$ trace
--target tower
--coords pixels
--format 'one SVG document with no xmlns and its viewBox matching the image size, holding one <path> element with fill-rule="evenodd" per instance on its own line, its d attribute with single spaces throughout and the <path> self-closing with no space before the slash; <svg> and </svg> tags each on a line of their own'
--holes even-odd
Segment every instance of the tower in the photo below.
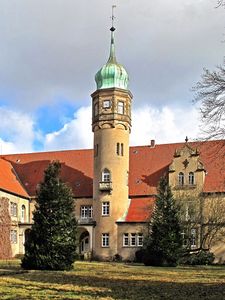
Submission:
<svg viewBox="0 0 225 300">
<path fill-rule="evenodd" d="M 94 168 L 93 191 L 93 217 L 96 222 L 93 241 L 94 256 L 103 259 L 112 259 L 114 255 L 118 253 L 118 232 L 117 223 L 123 216 L 128 208 L 128 186 L 129 164 L 129 136 L 131 128 L 131 107 L 132 95 L 128 89 L 128 75 L 124 67 L 117 62 L 115 54 L 115 48 L 114 35 L 115 29 L 112 23 L 111 31 L 110 54 L 107 63 L 96 73 L 95 80 L 97 85 L 97 89 L 92 95 L 92 130 L 94 133 Z M 112 15 L 112 21 L 115 16 Z"/>
</svg>

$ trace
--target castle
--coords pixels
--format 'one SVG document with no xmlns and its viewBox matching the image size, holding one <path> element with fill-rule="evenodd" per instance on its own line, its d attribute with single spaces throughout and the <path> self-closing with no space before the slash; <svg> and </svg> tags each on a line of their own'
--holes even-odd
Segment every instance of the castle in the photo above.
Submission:
<svg viewBox="0 0 225 300">
<path fill-rule="evenodd" d="M 189 142 L 157 145 L 153 139 L 148 146 L 129 147 L 129 137 L 131 129 L 132 95 L 128 88 L 129 79 L 125 68 L 117 62 L 115 53 L 114 33 L 115 29 L 112 25 L 111 32 L 110 53 L 108 61 L 97 73 L 95 77 L 97 88 L 92 95 L 92 130 L 94 134 L 94 141 L 93 150 L 75 150 L 6 155 L 0 155 L 0 258 L 9 258 L 24 253 L 24 243 L 32 223 L 32 213 L 34 209 L 37 185 L 43 180 L 43 172 L 51 161 L 58 160 L 62 163 L 61 177 L 63 181 L 68 183 L 72 188 L 76 202 L 76 215 L 78 223 L 78 252 L 85 257 L 91 256 L 104 260 L 112 260 L 117 254 L 124 260 L 133 260 L 136 251 L 143 246 L 143 238 L 153 211 L 158 182 L 161 176 L 167 175 L 175 196 L 188 199 L 185 207 L 186 218 L 188 218 L 190 208 L 187 204 L 195 202 L 201 198 L 201 209 L 207 211 L 209 204 L 217 201 L 225 203 L 225 158 L 223 153 L 225 141 Z M 198 248 L 201 242 L 202 232 L 198 224 L 193 224 L 191 231 L 191 245 L 193 249 Z M 225 242 L 223 238 L 212 245 L 212 249 L 219 261 L 225 261 Z M 185 244 L 185 231 L 183 234 Z"/>
</svg>

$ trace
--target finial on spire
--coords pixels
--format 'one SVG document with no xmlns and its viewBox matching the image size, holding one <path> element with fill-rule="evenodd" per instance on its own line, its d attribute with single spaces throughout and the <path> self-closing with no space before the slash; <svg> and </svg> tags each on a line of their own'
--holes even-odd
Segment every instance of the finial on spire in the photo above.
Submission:
<svg viewBox="0 0 225 300">
<path fill-rule="evenodd" d="M 114 36 L 115 27 L 114 26 L 114 21 L 115 17 L 114 14 L 114 10 L 116 6 L 117 5 L 112 5 L 112 13 L 111 17 L 112 23 L 112 27 L 110 28 L 111 34 L 111 39 L 110 50 L 110 54 L 108 62 L 112 62 L 116 63 L 115 51 Z"/>
<path fill-rule="evenodd" d="M 188 140 L 188 137 L 186 136 L 185 141 L 187 144 Z"/>
<path fill-rule="evenodd" d="M 111 17 L 112 23 L 112 27 L 110 29 L 111 31 L 115 31 L 114 25 L 114 21 L 115 17 L 114 14 L 114 10 L 116 7 L 116 5 L 112 5 L 112 13 Z"/>
</svg>

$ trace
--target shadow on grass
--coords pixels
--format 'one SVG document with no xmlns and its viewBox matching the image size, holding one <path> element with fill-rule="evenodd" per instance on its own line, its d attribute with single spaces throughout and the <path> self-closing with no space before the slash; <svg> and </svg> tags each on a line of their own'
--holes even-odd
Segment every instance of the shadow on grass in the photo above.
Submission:
<svg viewBox="0 0 225 300">
<path fill-rule="evenodd" d="M 152 278 L 145 278 L 141 280 L 132 279 L 131 273 L 127 274 L 128 278 L 126 278 L 126 273 L 124 273 L 123 279 L 119 278 L 110 278 L 104 277 L 104 273 L 100 274 L 101 272 L 89 276 L 80 274 L 76 275 L 69 272 L 44 272 L 36 271 L 18 275 L 16 277 L 24 282 L 23 289 L 29 290 L 33 288 L 43 291 L 56 294 L 58 299 L 72 299 L 74 295 L 93 299 L 101 297 L 119 300 L 120 299 L 189 299 L 201 299 L 220 300 L 225 299 L 225 287 L 223 283 L 216 283 L 215 282 L 208 283 L 193 282 L 183 283 L 174 282 L 171 274 L 171 280 L 163 281 L 150 280 Z M 20 285 L 11 283 L 12 287 L 18 288 Z M 61 294 L 62 298 L 58 298 Z"/>
</svg>

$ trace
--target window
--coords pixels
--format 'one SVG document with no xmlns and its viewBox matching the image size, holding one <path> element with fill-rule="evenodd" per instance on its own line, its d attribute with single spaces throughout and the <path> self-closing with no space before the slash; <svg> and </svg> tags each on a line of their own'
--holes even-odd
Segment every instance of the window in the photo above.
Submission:
<svg viewBox="0 0 225 300">
<path fill-rule="evenodd" d="M 97 102 L 94 106 L 94 116 L 97 116 L 98 115 L 99 107 L 98 103 Z"/>
<path fill-rule="evenodd" d="M 191 241 L 191 248 L 195 248 L 196 246 L 196 229 L 192 228 L 194 229 L 191 229 L 191 236 L 190 239 L 191 237 L 190 243 Z"/>
<path fill-rule="evenodd" d="M 130 236 L 130 246 L 136 246 L 136 234 L 135 233 L 131 233 Z"/>
<path fill-rule="evenodd" d="M 120 143 L 117 143 L 116 150 L 117 155 L 120 155 Z"/>
<path fill-rule="evenodd" d="M 109 247 L 109 233 L 102 233 L 102 247 Z"/>
<path fill-rule="evenodd" d="M 103 103 L 103 108 L 110 108 L 111 104 L 111 101 L 109 100 L 104 100 Z"/>
<path fill-rule="evenodd" d="M 122 143 L 117 143 L 116 146 L 116 151 L 117 155 L 119 155 L 123 156 L 124 154 L 124 144 Z"/>
<path fill-rule="evenodd" d="M 189 174 L 189 185 L 194 185 L 194 174 L 195 173 L 191 172 Z"/>
<path fill-rule="evenodd" d="M 110 203 L 108 202 L 103 202 L 102 205 L 102 216 L 109 216 L 110 207 Z"/>
<path fill-rule="evenodd" d="M 80 215 L 81 219 L 85 219 L 92 218 L 93 216 L 93 207 L 91 206 L 81 206 L 80 211 Z"/>
<path fill-rule="evenodd" d="M 120 101 L 119 100 L 117 107 L 118 114 L 124 114 L 124 102 Z"/>
<path fill-rule="evenodd" d="M 178 184 L 180 185 L 184 185 L 184 175 L 181 171 L 178 176 Z"/>
<path fill-rule="evenodd" d="M 142 247 L 143 245 L 143 233 L 124 233 L 123 236 L 123 247 Z"/>
<path fill-rule="evenodd" d="M 123 236 L 123 246 L 129 246 L 129 234 L 128 233 L 124 233 Z"/>
<path fill-rule="evenodd" d="M 108 169 L 104 169 L 102 173 L 102 181 L 105 182 L 110 182 L 111 176 L 110 171 Z"/>
<path fill-rule="evenodd" d="M 94 147 L 94 156 L 97 157 L 98 155 L 98 145 L 97 143 Z"/>
<path fill-rule="evenodd" d="M 187 234 L 185 230 L 184 229 L 181 233 L 182 239 L 182 243 L 183 247 L 186 247 L 188 243 L 187 242 Z"/>
<path fill-rule="evenodd" d="M 123 156 L 124 150 L 123 143 L 121 143 L 121 156 Z"/>
<path fill-rule="evenodd" d="M 22 205 L 21 210 L 21 222 L 25 222 L 26 220 L 26 210 L 25 205 Z"/>
<path fill-rule="evenodd" d="M 137 236 L 137 246 L 143 246 L 143 234 L 142 233 L 138 233 Z"/>
<path fill-rule="evenodd" d="M 12 216 L 16 217 L 17 215 L 17 204 L 13 202 L 10 202 L 10 212 L 11 216 Z"/>
<path fill-rule="evenodd" d="M 16 244 L 17 242 L 17 230 L 11 230 L 10 233 L 10 239 L 12 244 Z"/>
</svg>

